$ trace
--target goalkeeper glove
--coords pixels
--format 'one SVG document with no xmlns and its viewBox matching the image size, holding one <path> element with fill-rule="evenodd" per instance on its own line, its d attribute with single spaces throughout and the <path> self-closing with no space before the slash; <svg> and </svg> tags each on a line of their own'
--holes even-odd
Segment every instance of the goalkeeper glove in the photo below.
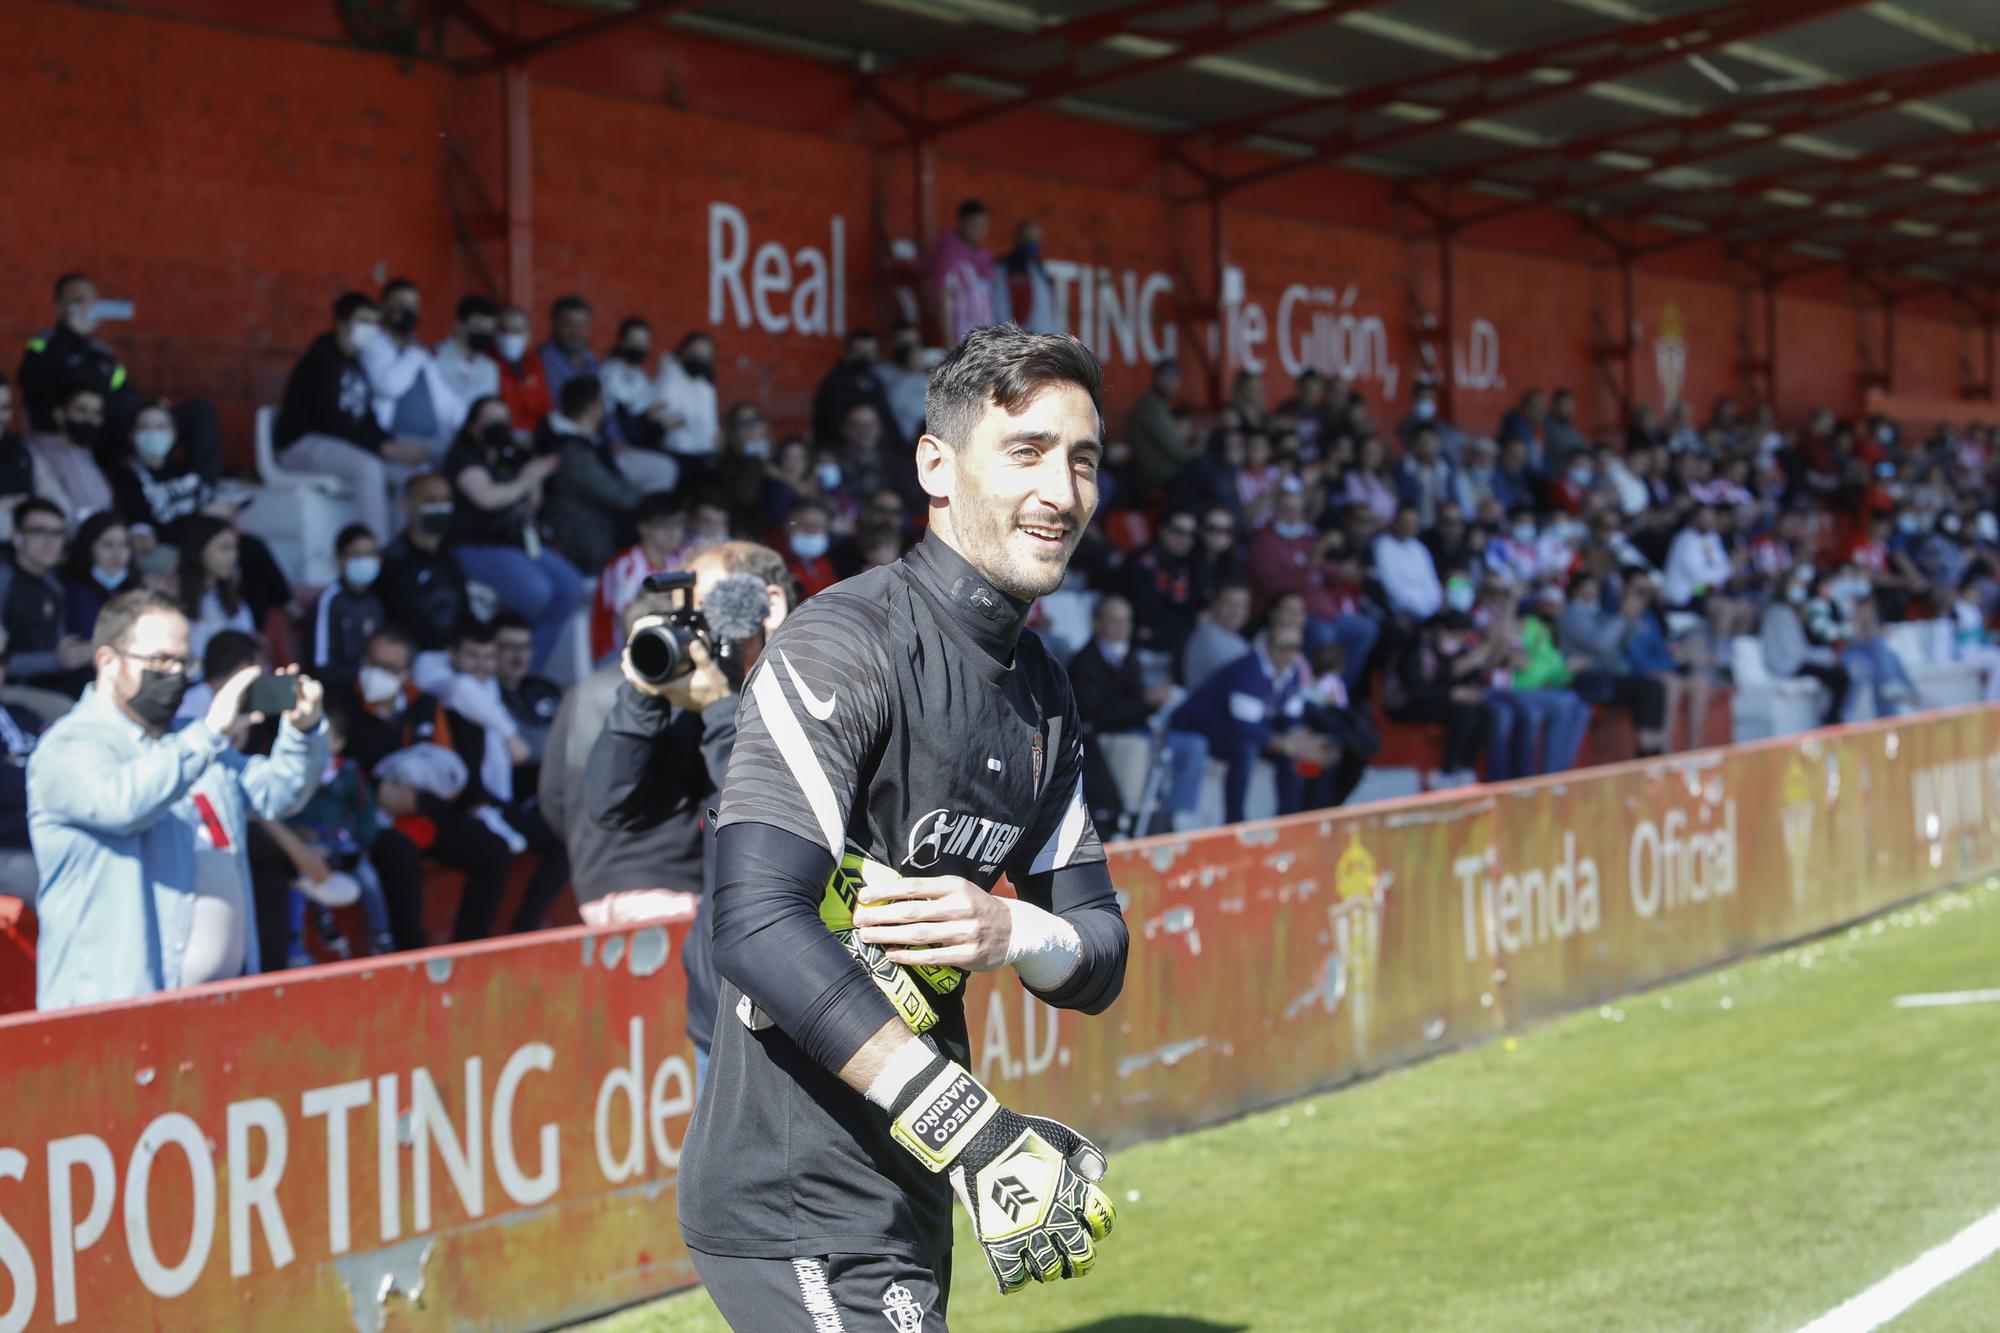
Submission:
<svg viewBox="0 0 2000 1333">
<path fill-rule="evenodd" d="M 968 1213 L 1002 1295 L 1024 1288 L 1030 1279 L 1043 1282 L 1085 1274 L 1095 1263 L 1095 1241 L 1108 1235 L 1116 1210 L 1097 1184 L 1105 1174 L 1106 1158 L 1094 1145 L 1061 1122 L 1007 1111 L 964 1067 L 940 1055 L 905 1086 L 892 1107 L 892 1137 L 931 1171 L 944 1173 Z"/>
</svg>

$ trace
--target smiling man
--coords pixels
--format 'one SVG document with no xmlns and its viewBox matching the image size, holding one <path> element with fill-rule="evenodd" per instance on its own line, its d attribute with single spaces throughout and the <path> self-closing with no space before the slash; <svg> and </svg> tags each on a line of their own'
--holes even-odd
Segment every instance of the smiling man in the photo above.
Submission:
<svg viewBox="0 0 2000 1333">
<path fill-rule="evenodd" d="M 1100 1153 L 1067 1126 L 1007 1110 L 969 1073 L 964 974 L 1012 966 L 1029 990 L 1054 1007 L 1101 1013 L 1121 989 L 1128 940 L 1100 845 L 1083 801 L 1078 717 L 1066 676 L 1022 623 L 1034 599 L 1055 589 L 1096 505 L 1102 434 L 1097 361 L 1077 339 L 1000 326 L 977 329 L 932 372 L 916 463 L 931 515 L 928 536 L 904 559 L 833 586 L 790 615 L 750 674 L 717 824 L 713 955 L 724 982 L 709 1071 L 685 1146 L 678 1187 L 683 1234 L 711 1296 L 736 1329 L 863 1328 L 885 1315 L 896 1329 L 944 1329 L 954 1194 L 964 1203 L 1001 1290 L 1083 1274 L 1112 1221 Z M 989 893 L 1004 873 L 1018 897 Z"/>
</svg>

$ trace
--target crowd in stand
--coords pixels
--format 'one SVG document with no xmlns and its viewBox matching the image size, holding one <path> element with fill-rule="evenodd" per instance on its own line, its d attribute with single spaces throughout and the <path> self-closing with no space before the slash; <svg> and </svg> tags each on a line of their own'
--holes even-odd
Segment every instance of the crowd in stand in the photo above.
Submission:
<svg viewBox="0 0 2000 1333">
<path fill-rule="evenodd" d="M 97 289 L 85 274 L 56 282 L 54 319 L 0 391 L 0 516 L 10 557 L 1 563 L 0 846 L 29 851 L 26 764 L 41 733 L 89 687 L 95 622 L 109 598 L 140 587 L 171 597 L 191 624 L 183 720 L 203 717 L 237 666 L 294 662 L 325 685 L 326 756 L 315 791 L 289 818 L 250 819 L 244 836 L 265 966 L 299 961 L 314 934 L 339 947 L 330 909 L 359 901 L 374 950 L 423 944 L 425 862 L 465 872 L 454 939 L 539 926 L 570 876 L 564 829 L 542 812 L 537 779 L 564 696 L 551 663 L 585 606 L 591 660 L 614 658 L 644 583 L 735 537 L 769 544 L 801 598 L 903 554 L 919 536 L 927 505 L 913 466 L 928 360 L 917 324 L 848 333 L 804 420 L 775 431 L 761 403 L 717 398 L 715 334 L 696 328 L 667 343 L 643 317 L 602 324 L 586 299 L 562 296 L 539 332 L 529 311 L 469 294 L 450 307 L 450 329 L 426 328 L 426 295 L 409 280 L 342 295 L 288 376 L 272 441 L 286 467 L 340 478 L 359 519 L 337 536 L 329 587 L 294 587 L 265 543 L 239 525 L 246 492 L 222 477 L 222 436 L 208 404 L 148 398 L 97 333 Z M 1815 679 L 1830 723 L 1869 697 L 1881 712 L 1910 707 L 1915 688 L 1880 633 L 1887 622 L 1927 614 L 1952 621 L 1956 651 L 2000 684 L 1986 625 L 2000 595 L 2000 528 L 1989 505 L 1995 438 L 1985 429 L 1906 437 L 1888 420 L 1843 423 L 1824 410 L 1790 429 L 1723 396 L 1706 415 L 1640 408 L 1618 436 L 1580 430 L 1571 392 L 1530 390 L 1497 422 L 1454 422 L 1428 382 L 1393 422 L 1355 384 L 1307 372 L 1282 403 L 1247 371 L 1211 411 L 1190 409 L 1180 366 L 1163 362 L 1132 410 L 1108 421 L 1101 508 L 1072 565 L 1073 587 L 1094 595 L 1090 636 L 1068 658 L 1091 751 L 1086 795 L 1106 834 L 1199 826 L 1209 761 L 1223 764 L 1222 816 L 1239 821 L 1260 763 L 1269 762 L 1281 812 L 1341 804 L 1363 779 L 1386 725 L 1427 728 L 1436 786 L 1559 771 L 1575 765 L 1596 709 L 1627 712 L 1642 756 L 1699 744 L 1732 637 L 1756 635 L 1774 675 Z M 1000 257 L 988 252 L 986 211 L 971 201 L 920 270 L 929 324 L 944 341 L 1001 318 L 1049 332 L 1055 309 L 1033 222 Z M 1143 827 L 1101 744 L 1121 732 L 1146 742 L 1158 803 Z M 511 919 L 497 919 L 516 858 L 534 865 Z M 274 743 L 269 727 L 235 735 L 249 750 Z"/>
</svg>

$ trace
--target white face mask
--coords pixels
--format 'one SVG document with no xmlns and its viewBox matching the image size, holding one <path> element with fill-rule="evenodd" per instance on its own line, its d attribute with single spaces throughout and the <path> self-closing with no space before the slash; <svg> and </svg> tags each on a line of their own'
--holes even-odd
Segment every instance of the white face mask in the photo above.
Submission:
<svg viewBox="0 0 2000 1333">
<path fill-rule="evenodd" d="M 497 345 L 502 358 L 509 363 L 518 363 L 526 352 L 528 340 L 527 335 L 518 333 L 500 333 L 497 338 Z"/>
<path fill-rule="evenodd" d="M 402 678 L 398 674 L 372 664 L 364 664 L 358 674 L 358 683 L 364 700 L 371 705 L 383 704 L 395 698 L 402 688 Z"/>
<path fill-rule="evenodd" d="M 370 323 L 357 323 L 350 328 L 349 339 L 357 353 L 364 351 L 382 335 L 379 325 Z"/>
<path fill-rule="evenodd" d="M 1122 666 L 1130 650 L 1130 641 L 1114 643 L 1100 639 L 1098 645 L 1101 654 L 1109 665 L 1116 667 Z"/>
<path fill-rule="evenodd" d="M 140 429 L 134 433 L 134 446 L 141 459 L 152 466 L 164 461 L 174 448 L 175 434 L 171 428 Z"/>
</svg>

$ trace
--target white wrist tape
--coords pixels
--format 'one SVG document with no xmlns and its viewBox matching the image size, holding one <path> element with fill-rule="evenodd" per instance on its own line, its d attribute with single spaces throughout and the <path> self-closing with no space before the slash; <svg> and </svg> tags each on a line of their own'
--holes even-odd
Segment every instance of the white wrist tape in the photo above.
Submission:
<svg viewBox="0 0 2000 1333">
<path fill-rule="evenodd" d="M 890 1111 L 909 1082 L 922 1074 L 936 1057 L 936 1053 L 923 1042 L 912 1037 L 893 1054 L 864 1094 L 868 1102 Z"/>
<path fill-rule="evenodd" d="M 1081 964 L 1083 958 L 1080 938 L 1075 928 L 1061 917 L 1018 899 L 1001 899 L 1011 915 L 1011 928 L 1005 962 L 1014 967 L 1024 983 L 1037 990 L 1052 990 L 1066 982 Z"/>
</svg>

